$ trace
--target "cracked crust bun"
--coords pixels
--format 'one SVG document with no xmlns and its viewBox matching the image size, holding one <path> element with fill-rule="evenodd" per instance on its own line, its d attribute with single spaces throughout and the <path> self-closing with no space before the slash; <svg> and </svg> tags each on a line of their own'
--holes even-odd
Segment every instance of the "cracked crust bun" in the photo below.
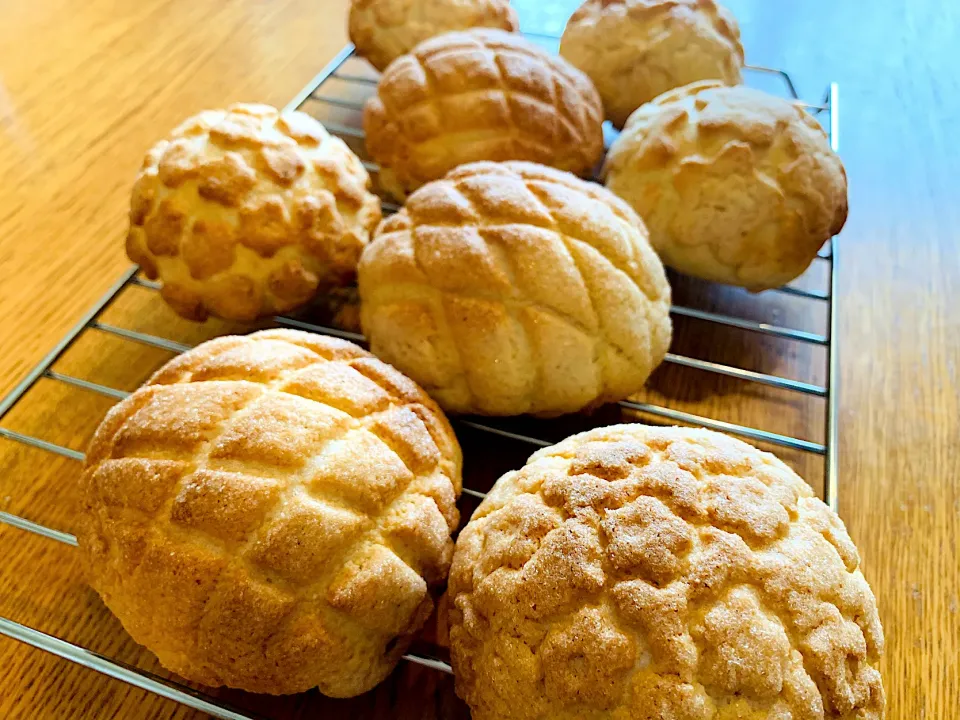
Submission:
<svg viewBox="0 0 960 720">
<path fill-rule="evenodd" d="M 582 433 L 534 454 L 524 468 L 501 477 L 458 537 L 449 584 L 449 635 L 457 692 L 471 707 L 474 720 L 801 720 L 883 720 L 885 713 L 884 692 L 878 666 L 884 641 L 875 599 L 860 570 L 858 553 L 839 517 L 814 496 L 809 486 L 776 457 L 719 433 L 698 429 L 618 425 Z"/>
<path fill-rule="evenodd" d="M 370 178 L 359 159 L 339 138 L 331 137 L 320 123 L 302 112 L 281 113 L 266 105 L 235 104 L 227 109 L 202 112 L 183 123 L 148 152 L 133 188 L 126 252 L 150 279 L 160 279 L 162 296 L 179 315 L 201 321 L 211 314 L 243 322 L 287 312 L 310 301 L 318 292 L 353 281 L 360 253 L 381 217 L 380 200 L 369 191 Z"/>
<path fill-rule="evenodd" d="M 786 100 L 744 86 L 728 87 L 713 81 L 701 81 L 668 93 L 637 110 L 610 149 L 604 170 L 606 186 L 632 205 L 648 226 L 652 244 L 667 266 L 689 275 L 758 291 L 778 287 L 803 274 L 825 242 L 842 229 L 847 215 L 847 181 L 842 161 L 831 148 L 825 131 L 808 112 Z"/>
<path fill-rule="evenodd" d="M 643 104 L 670 90 L 699 80 L 718 79 L 729 85 L 740 84 L 744 57 L 737 23 L 730 12 L 712 0 L 587 0 L 571 17 L 562 36 L 560 54 L 588 75 L 597 87 L 603 102 L 607 118 L 617 127 L 622 127 L 631 113 Z"/>
</svg>

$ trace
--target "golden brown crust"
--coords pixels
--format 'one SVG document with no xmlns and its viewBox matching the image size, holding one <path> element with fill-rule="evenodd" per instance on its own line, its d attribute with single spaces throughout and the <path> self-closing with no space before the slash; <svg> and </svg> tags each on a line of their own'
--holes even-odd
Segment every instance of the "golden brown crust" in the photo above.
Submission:
<svg viewBox="0 0 960 720">
<path fill-rule="evenodd" d="M 706 80 L 669 92 L 636 111 L 610 150 L 604 170 L 607 187 L 629 202 L 649 226 L 652 244 L 667 265 L 687 274 L 758 290 L 777 287 L 802 274 L 825 241 L 842 229 L 847 215 L 847 182 L 842 162 L 830 147 L 825 131 L 809 113 L 787 101 L 746 87 L 728 87 Z"/>
<path fill-rule="evenodd" d="M 622 127 L 631 113 L 643 104 L 670 90 L 700 80 L 717 79 L 734 86 L 740 82 L 744 58 L 738 25 L 730 12 L 712 0 L 586 0 L 571 17 L 561 39 L 560 54 L 588 75 L 594 82 L 602 98 L 607 116 L 616 127 Z"/>
<path fill-rule="evenodd" d="M 584 175 L 598 163 L 603 150 L 602 124 L 603 114 L 599 97 L 589 78 L 561 58 L 550 54 L 522 37 L 497 30 L 479 29 L 450 33 L 423 42 L 410 53 L 397 59 L 383 74 L 376 95 L 368 99 L 363 116 L 369 154 L 381 165 L 379 184 L 398 199 L 428 181 L 438 179 L 458 165 L 476 161 L 527 160 Z"/>
<path fill-rule="evenodd" d="M 628 206 L 600 186 L 531 162 L 466 164 L 414 193 L 400 212 L 383 222 L 360 262 L 361 323 L 375 353 L 413 377 L 447 410 L 495 415 L 532 414 L 557 415 L 625 397 L 637 391 L 663 358 L 670 341 L 669 288 L 661 264 L 648 244 L 642 223 Z"/>
<path fill-rule="evenodd" d="M 507 0 L 352 0 L 348 22 L 350 39 L 356 47 L 358 55 L 365 58 L 381 73 L 394 59 L 411 51 L 420 42 L 443 33 L 479 27 L 489 27 L 514 32 L 518 29 L 517 15 Z"/>
<path fill-rule="evenodd" d="M 533 455 L 524 468 L 501 477 L 458 538 L 449 584 L 450 645 L 458 693 L 470 704 L 475 720 L 580 720 L 584 719 L 765 720 L 881 720 L 885 715 L 884 691 L 877 665 L 885 643 L 874 597 L 859 569 L 859 555 L 840 521 L 783 462 L 742 442 L 707 430 L 620 425 L 579 434 Z"/>
<path fill-rule="evenodd" d="M 317 121 L 299 111 L 282 115 L 270 106 L 237 104 L 223 111 L 205 111 L 189 119 L 148 152 L 133 188 L 126 253 L 151 278 L 161 278 L 164 298 L 180 315 L 200 321 L 212 313 L 229 319 L 248 320 L 292 310 L 326 288 L 352 280 L 361 251 L 381 217 L 379 200 L 369 191 L 370 179 L 358 158 L 337 138 L 331 137 Z"/>
<path fill-rule="evenodd" d="M 110 411 L 91 443 L 81 481 L 82 495 L 78 540 L 91 583 L 131 635 L 154 652 L 165 667 L 197 682 L 276 694 L 298 692 L 314 687 L 331 696 L 352 696 L 370 689 L 391 671 L 430 611 L 451 559 L 461 472 L 460 447 L 440 408 L 411 381 L 352 343 L 295 331 L 275 330 L 210 341 L 168 363 L 144 386 Z"/>
</svg>

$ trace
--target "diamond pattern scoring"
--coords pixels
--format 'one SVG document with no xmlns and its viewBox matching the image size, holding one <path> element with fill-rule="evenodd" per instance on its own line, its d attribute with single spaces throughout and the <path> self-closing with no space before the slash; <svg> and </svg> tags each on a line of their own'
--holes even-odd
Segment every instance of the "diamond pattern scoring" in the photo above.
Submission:
<svg viewBox="0 0 960 720">
<path fill-rule="evenodd" d="M 259 692 L 290 693 L 316 686 L 330 696 L 351 696 L 369 689 L 390 672 L 433 607 L 433 586 L 445 577 L 453 547 L 450 535 L 457 523 L 456 497 L 460 490 L 460 451 L 451 429 L 432 401 L 414 384 L 352 343 L 296 331 L 278 330 L 212 340 L 168 363 L 141 389 L 112 409 L 92 443 L 83 477 L 84 504 L 78 539 L 95 588 L 135 639 L 154 651 L 165 666 L 185 677 L 213 686 L 224 684 Z"/>
<path fill-rule="evenodd" d="M 671 333 L 669 314 L 670 291 L 661 265 L 649 245 L 643 225 L 630 208 L 606 190 L 566 173 L 530 163 L 476 163 L 460 168 L 414 193 L 401 211 L 386 221 L 365 253 L 358 270 L 363 325 L 374 352 L 418 381 L 448 410 L 496 415 L 531 414 L 554 415 L 624 398 L 639 390 L 666 352 Z"/>
<path fill-rule="evenodd" d="M 603 111 L 596 90 L 586 76 L 558 56 L 552 55 L 520 36 L 498 30 L 478 29 L 448 34 L 424 42 L 389 66 L 364 112 L 367 151 L 381 166 L 379 185 L 399 199 L 429 180 L 437 179 L 460 164 L 481 160 L 528 160 L 579 173 L 588 173 L 599 160 L 603 150 Z"/>
</svg>

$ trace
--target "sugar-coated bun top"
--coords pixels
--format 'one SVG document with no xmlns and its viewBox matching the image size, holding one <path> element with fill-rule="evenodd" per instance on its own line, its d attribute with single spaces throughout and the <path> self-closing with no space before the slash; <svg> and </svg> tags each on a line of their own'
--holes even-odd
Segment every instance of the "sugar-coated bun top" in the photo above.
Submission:
<svg viewBox="0 0 960 720">
<path fill-rule="evenodd" d="M 825 241 L 841 230 L 847 216 L 847 182 L 842 162 L 830 145 L 825 131 L 808 112 L 788 101 L 744 86 L 728 87 L 714 81 L 703 81 L 669 92 L 636 110 L 609 152 L 604 170 L 607 187 L 631 204 L 648 226 L 652 243 L 665 264 L 689 275 L 759 290 L 780 286 L 803 273 Z"/>
<path fill-rule="evenodd" d="M 517 15 L 507 0 L 352 0 L 348 24 L 350 37 L 359 55 L 365 58 L 377 69 L 382 71 L 396 58 L 409 52 L 419 43 L 432 37 L 453 31 L 482 27 L 496 28 L 507 31 L 516 31 L 518 27 Z"/>
<path fill-rule="evenodd" d="M 195 682 L 275 694 L 299 692 L 315 687 L 329 696 L 349 697 L 369 690 L 392 670 L 433 608 L 434 596 L 446 577 L 453 549 L 450 533 L 457 526 L 461 460 L 456 438 L 440 410 L 412 381 L 352 343 L 295 331 L 275 330 L 209 341 L 168 363 L 144 386 L 112 409 L 92 440 L 83 475 L 78 541 L 91 583 L 133 638 L 154 652 L 165 667 Z"/>
<path fill-rule="evenodd" d="M 696 429 L 617 425 L 580 434 L 534 454 L 524 468 L 502 476 L 458 537 L 448 590 L 451 652 L 458 693 L 471 707 L 474 720 L 578 720 L 582 718 L 672 718 L 676 720 L 814 718 L 822 720 L 883 720 L 885 700 L 878 664 L 884 641 L 874 596 L 860 571 L 858 553 L 838 516 L 813 495 L 808 485 L 774 456 L 722 434 Z"/>
<path fill-rule="evenodd" d="M 302 112 L 284 113 L 265 105 L 236 104 L 224 110 L 204 111 L 186 121 L 147 153 L 132 192 L 127 254 L 151 278 L 160 278 L 163 298 L 181 315 L 199 321 L 211 314 L 234 320 L 250 320 L 289 311 L 313 298 L 318 292 L 353 280 L 359 255 L 381 216 L 379 201 L 369 190 L 370 178 L 360 161 L 339 138 L 331 137 L 319 122 Z"/>
<path fill-rule="evenodd" d="M 671 338 L 670 291 L 663 268 L 650 246 L 643 223 L 627 205 L 601 186 L 557 170 L 527 162 L 467 164 L 414 192 L 402 210 L 382 224 L 358 267 L 362 323 L 373 352 L 414 378 L 447 410 L 495 415 L 559 415 L 623 398 L 638 391 L 665 354 Z"/>
<path fill-rule="evenodd" d="M 607 116 L 615 126 L 622 127 L 629 115 L 641 105 L 670 90 L 699 80 L 717 79 L 731 85 L 740 83 L 744 56 L 737 24 L 731 13 L 713 0 L 587 0 L 570 18 L 561 40 L 560 53 L 592 79 L 602 98 Z"/>
<path fill-rule="evenodd" d="M 401 199 L 424 183 L 438 179 L 457 166 L 471 162 L 520 160 L 536 162 L 579 174 L 588 174 L 599 161 L 603 151 L 603 109 L 597 92 L 589 78 L 564 60 L 517 34 L 488 29 L 449 33 L 427 40 L 393 62 L 383 74 L 375 95 L 367 101 L 364 114 L 367 150 L 380 165 L 379 186 Z"/>
</svg>

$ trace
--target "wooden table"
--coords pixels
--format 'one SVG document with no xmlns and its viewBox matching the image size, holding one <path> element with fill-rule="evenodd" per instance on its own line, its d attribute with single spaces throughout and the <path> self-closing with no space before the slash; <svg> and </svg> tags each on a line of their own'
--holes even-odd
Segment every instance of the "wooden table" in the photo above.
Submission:
<svg viewBox="0 0 960 720">
<path fill-rule="evenodd" d="M 857 4 L 814 0 L 789 5 L 761 0 L 733 0 L 751 62 L 790 69 L 806 97 L 815 99 L 829 79 L 840 81 L 842 152 L 850 176 L 851 216 L 840 242 L 840 506 L 878 599 L 888 642 L 883 667 L 891 718 L 906 720 L 960 718 L 960 367 L 960 236 L 957 124 L 960 108 L 958 76 L 948 65 L 960 36 L 960 10 L 951 0 Z M 208 3 L 174 0 L 140 2 L 43 0 L 32 3 L 0 0 L 0 178 L 0 393 L 10 389 L 128 266 L 121 245 L 129 183 L 146 147 L 184 117 L 202 108 L 247 99 L 283 105 L 344 43 L 344 0 Z M 72 549 L 0 524 L 0 614 L 161 674 L 151 655 L 135 646 L 80 579 Z M 196 712 L 6 639 L 0 639 L 0 717 L 200 717 Z M 0 439 L 0 509 L 70 530 L 76 465 Z M 744 424 L 784 423 L 783 431 L 801 433 L 822 421 L 822 407 L 746 391 L 736 383 L 679 390 L 669 369 L 654 379 L 652 394 L 703 414 L 725 411 Z M 79 449 L 111 401 L 44 379 L 3 424 Z M 679 331 L 684 350 L 760 370 L 792 373 L 801 379 L 823 382 L 822 355 L 749 335 L 716 347 L 710 331 Z M 168 354 L 91 332 L 64 357 L 59 369 L 130 390 Z M 348 706 L 357 717 L 380 717 L 401 696 L 401 717 L 463 716 L 448 679 L 407 666 L 379 689 Z M 194 326 L 176 319 L 147 291 L 133 289 L 109 312 L 109 321 L 193 342 L 232 329 L 220 323 Z M 822 308 L 681 288 L 693 300 L 724 304 L 747 313 L 778 312 L 781 322 L 822 324 Z M 540 21 L 557 26 L 576 3 L 566 0 L 522 17 L 530 30 Z M 297 716 L 319 701 L 308 695 L 278 702 L 283 715 Z M 818 485 L 820 465 L 796 453 L 783 456 Z"/>
</svg>

